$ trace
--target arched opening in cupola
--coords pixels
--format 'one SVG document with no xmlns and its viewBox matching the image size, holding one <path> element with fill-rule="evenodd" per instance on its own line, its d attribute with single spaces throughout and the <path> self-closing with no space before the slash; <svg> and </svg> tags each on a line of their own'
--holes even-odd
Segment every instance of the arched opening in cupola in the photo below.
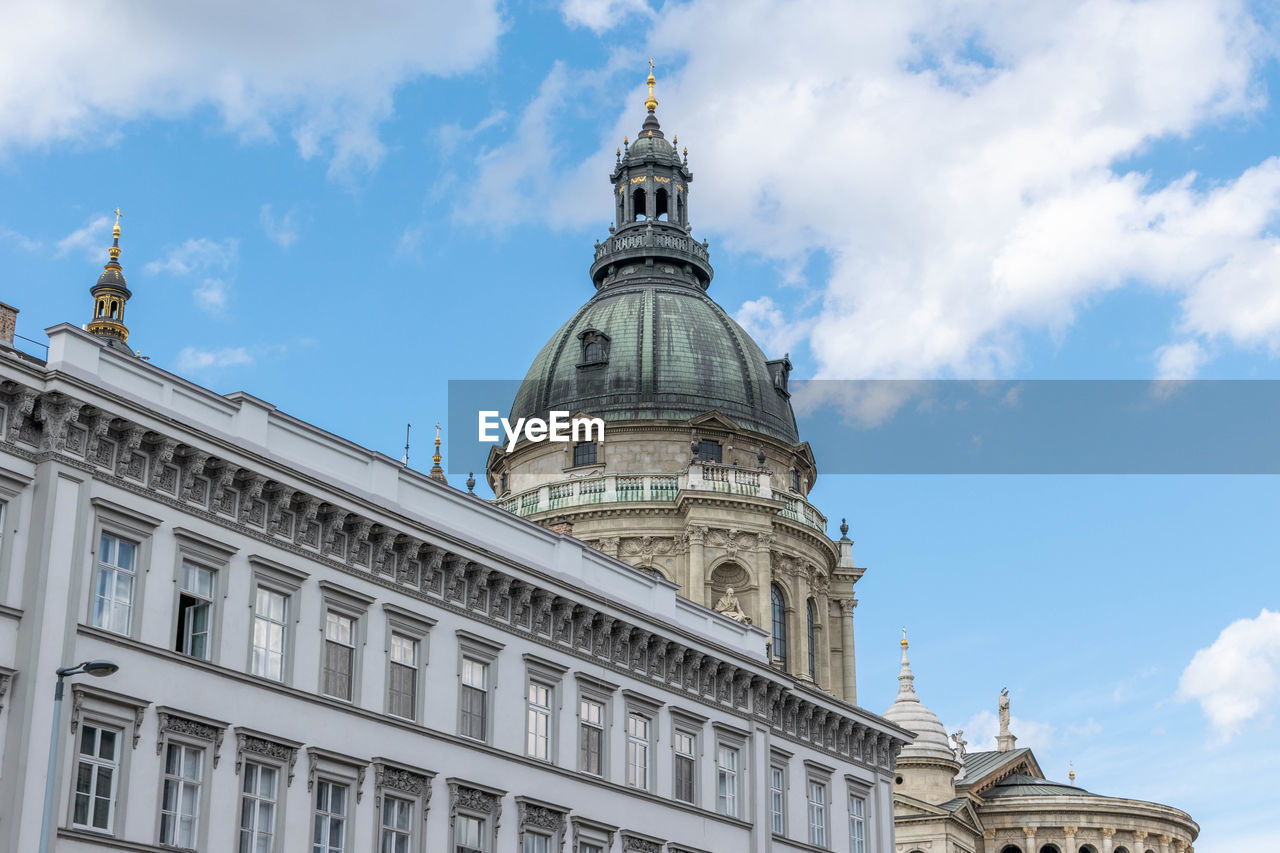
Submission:
<svg viewBox="0 0 1280 853">
<path fill-rule="evenodd" d="M 113 299 L 110 304 L 110 319 L 119 319 L 118 315 L 119 311 L 119 303 Z"/>
<path fill-rule="evenodd" d="M 686 219 L 684 197 L 677 191 L 675 196 L 676 204 L 676 211 L 675 220 L 679 225 L 684 225 Z"/>
<path fill-rule="evenodd" d="M 641 221 L 647 219 L 646 206 L 647 197 L 644 188 L 638 188 L 632 192 L 632 222 Z"/>
<path fill-rule="evenodd" d="M 668 194 L 667 190 L 663 188 L 659 188 L 656 195 L 656 219 L 660 221 L 669 221 L 669 207 Z"/>
</svg>

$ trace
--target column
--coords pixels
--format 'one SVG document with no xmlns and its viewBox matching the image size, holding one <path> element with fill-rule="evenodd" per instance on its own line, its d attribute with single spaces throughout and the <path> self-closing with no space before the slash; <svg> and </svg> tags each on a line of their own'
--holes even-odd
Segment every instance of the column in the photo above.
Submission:
<svg viewBox="0 0 1280 853">
<path fill-rule="evenodd" d="M 1076 838 L 1078 827 L 1074 826 L 1064 826 L 1065 841 L 1063 853 L 1078 853 L 1078 848 Z"/>
<path fill-rule="evenodd" d="M 1113 845 L 1113 837 L 1116 831 L 1115 827 L 1103 827 L 1101 831 L 1102 840 L 1101 853 L 1111 853 Z"/>
<path fill-rule="evenodd" d="M 755 554 L 756 562 L 756 604 L 755 611 L 752 615 L 755 625 L 769 633 L 772 643 L 772 569 L 771 558 L 768 544 L 772 537 L 768 534 L 761 534 L 759 538 L 760 543 Z"/>
<path fill-rule="evenodd" d="M 1143 853 L 1146 849 L 1145 839 L 1148 837 L 1148 833 L 1144 831 L 1139 830 L 1134 832 L 1134 846 L 1130 853 Z"/>
<path fill-rule="evenodd" d="M 831 660 L 831 648 L 833 635 L 830 631 L 831 625 L 830 603 L 828 595 L 824 590 L 817 598 L 816 609 L 818 617 L 818 627 L 819 653 L 817 663 L 818 676 L 822 687 L 834 693 Z"/>
<path fill-rule="evenodd" d="M 843 679 L 842 698 L 852 704 L 857 704 L 856 673 L 856 661 L 855 656 L 853 614 L 857 604 L 857 600 L 851 597 L 839 599 L 838 604 L 841 616 L 841 635 Z"/>
<path fill-rule="evenodd" d="M 1160 848 L 1160 853 L 1170 853 L 1170 845 L 1173 839 L 1170 835 L 1163 834 L 1158 837 Z"/>
<path fill-rule="evenodd" d="M 1036 846 L 1036 827 L 1022 827 L 1025 841 L 1024 853 L 1038 853 Z"/>
<path fill-rule="evenodd" d="M 790 621 L 794 629 L 791 635 L 791 643 L 793 656 L 788 658 L 790 672 L 803 680 L 810 681 L 808 665 L 809 646 L 808 631 L 808 603 L 810 589 L 805 569 L 801 568 L 794 576 L 795 597 L 790 608 Z"/>
<path fill-rule="evenodd" d="M 692 525 L 685 530 L 688 543 L 689 579 L 686 595 L 692 601 L 699 604 L 706 604 L 705 597 L 704 544 L 707 527 Z"/>
<path fill-rule="evenodd" d="M 987 828 L 983 830 L 983 843 L 984 853 L 997 853 L 996 832 L 995 828 Z"/>
</svg>

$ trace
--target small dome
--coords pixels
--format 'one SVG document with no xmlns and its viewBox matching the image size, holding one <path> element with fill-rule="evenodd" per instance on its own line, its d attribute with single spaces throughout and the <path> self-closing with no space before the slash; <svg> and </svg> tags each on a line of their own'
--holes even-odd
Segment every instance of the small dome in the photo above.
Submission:
<svg viewBox="0 0 1280 853">
<path fill-rule="evenodd" d="M 882 715 L 886 719 L 916 734 L 915 741 L 903 749 L 899 756 L 899 760 L 915 758 L 948 761 L 957 764 L 955 753 L 951 746 L 946 730 L 937 715 L 921 702 L 914 688 L 914 676 L 910 668 L 907 652 L 908 646 L 904 635 L 902 642 L 902 666 L 898 677 L 900 685 L 898 695 L 894 702 Z"/>
</svg>

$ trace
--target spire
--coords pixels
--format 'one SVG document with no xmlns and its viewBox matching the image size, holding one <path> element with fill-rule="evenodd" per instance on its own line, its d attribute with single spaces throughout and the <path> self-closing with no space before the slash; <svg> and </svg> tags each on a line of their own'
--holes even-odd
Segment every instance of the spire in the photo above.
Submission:
<svg viewBox="0 0 1280 853">
<path fill-rule="evenodd" d="M 901 650 L 901 667 L 898 677 L 899 685 L 898 700 L 907 699 L 916 697 L 914 686 L 914 676 L 910 666 L 908 651 L 907 629 L 902 627 L 902 638 L 900 642 Z"/>
<path fill-rule="evenodd" d="M 428 476 L 432 479 L 438 480 L 443 483 L 447 483 L 447 479 L 441 465 L 442 458 L 441 447 L 440 424 L 436 423 L 436 435 L 434 441 L 434 452 L 432 458 L 433 464 L 429 472 Z"/>
<path fill-rule="evenodd" d="M 647 80 L 648 92 L 648 96 L 645 102 L 645 107 L 649 113 L 653 113 L 656 109 L 658 102 L 655 97 L 654 92 L 654 88 L 656 80 L 653 72 L 655 64 L 655 60 L 651 57 L 649 61 L 650 71 Z"/>
<path fill-rule="evenodd" d="M 91 292 L 94 302 L 91 321 L 86 325 L 87 331 L 102 339 L 109 345 L 128 349 L 124 345 L 128 338 L 129 331 L 123 320 L 126 301 L 131 297 L 119 260 L 121 249 L 119 244 L 121 211 L 118 206 L 114 211 L 113 242 L 108 251 L 109 259 Z"/>
</svg>

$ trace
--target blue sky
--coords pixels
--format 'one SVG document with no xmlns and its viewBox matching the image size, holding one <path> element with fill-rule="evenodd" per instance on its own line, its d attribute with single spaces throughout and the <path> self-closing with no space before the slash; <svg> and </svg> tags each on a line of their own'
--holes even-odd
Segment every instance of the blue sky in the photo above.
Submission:
<svg viewBox="0 0 1280 853">
<path fill-rule="evenodd" d="M 429 425 L 444 420 L 448 379 L 519 377 L 547 337 L 591 292 L 586 270 L 611 213 L 607 172 L 615 145 L 640 126 L 647 57 L 656 56 L 662 126 L 690 148 L 693 229 L 711 242 L 715 296 L 774 356 L 789 350 L 799 376 L 823 378 L 1280 378 L 1280 125 L 1277 15 L 1271 7 L 1216 0 L 1129 2 L 654 3 L 636 0 L 461 4 L 193 4 L 159 15 L 153 5 L 20 3 L 0 41 L 0 260 L 10 280 L 0 298 L 20 307 L 19 333 L 39 340 L 48 325 L 88 320 L 88 290 L 106 258 L 110 209 L 121 206 L 132 344 L 156 363 L 223 392 L 243 389 L 359 443 L 400 456 L 405 422 L 416 424 L 414 463 L 427 463 Z M 840 475 L 820 480 L 813 499 L 833 520 L 849 516 L 857 560 L 868 567 L 857 615 L 861 703 L 882 711 L 896 692 L 897 630 L 909 626 L 919 692 L 948 725 L 980 743 L 1001 686 L 1012 691 L 1015 731 L 1058 779 L 1072 761 L 1085 788 L 1177 804 L 1203 824 L 1198 851 L 1280 848 L 1275 822 L 1280 776 L 1280 616 L 1275 477 L 904 477 Z"/>
</svg>

